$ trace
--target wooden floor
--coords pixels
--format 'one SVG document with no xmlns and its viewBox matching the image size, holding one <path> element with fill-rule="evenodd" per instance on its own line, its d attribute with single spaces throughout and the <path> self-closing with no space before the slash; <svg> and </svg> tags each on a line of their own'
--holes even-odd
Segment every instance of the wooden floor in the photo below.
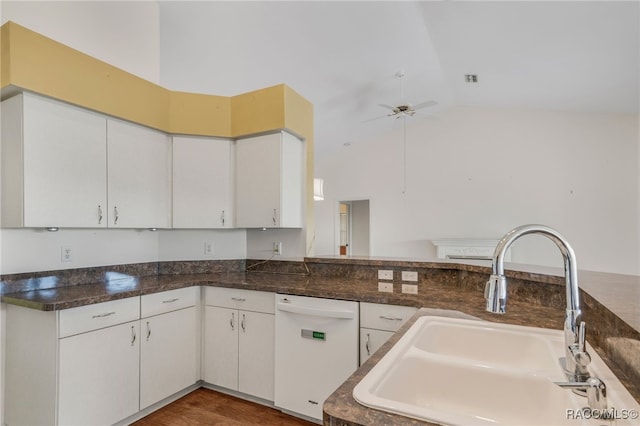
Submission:
<svg viewBox="0 0 640 426">
<path fill-rule="evenodd" d="M 138 421 L 131 425 L 136 426 L 177 426 L 206 425 L 266 425 L 273 426 L 304 425 L 308 426 L 315 424 L 283 413 L 275 409 L 204 388 L 200 388 Z"/>
</svg>

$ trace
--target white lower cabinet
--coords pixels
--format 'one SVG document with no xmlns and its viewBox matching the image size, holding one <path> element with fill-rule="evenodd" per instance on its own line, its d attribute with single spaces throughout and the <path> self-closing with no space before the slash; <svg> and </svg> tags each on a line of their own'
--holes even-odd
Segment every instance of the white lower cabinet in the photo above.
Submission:
<svg viewBox="0 0 640 426">
<path fill-rule="evenodd" d="M 136 413 L 139 409 L 138 403 L 139 381 L 139 321 L 134 321 L 60 339 L 59 344 L 59 374 L 58 425 L 109 425 Z"/>
<path fill-rule="evenodd" d="M 6 321 L 5 396 L 5 422 L 7 426 L 32 425 L 110 425 L 139 411 L 139 322 L 140 297 L 123 299 L 59 311 L 41 311 L 7 304 Z"/>
<path fill-rule="evenodd" d="M 274 394 L 274 340 L 275 336 L 274 293 L 223 288 L 206 287 L 205 292 L 204 350 L 203 377 L 205 382 L 240 392 L 273 402 Z"/>
<path fill-rule="evenodd" d="M 140 410 L 144 409 L 196 383 L 199 379 L 198 360 L 199 338 L 198 313 L 196 306 L 199 296 L 199 286 L 142 296 L 141 307 L 140 380 Z"/>
<path fill-rule="evenodd" d="M 411 307 L 360 302 L 360 366 L 387 341 L 417 310 L 417 308 Z"/>
<path fill-rule="evenodd" d="M 58 311 L 41 311 L 7 304 L 6 327 L 5 422 L 7 426 L 34 425 L 85 426 L 111 425 L 136 414 L 141 410 L 194 384 L 199 380 L 199 304 L 200 286 L 122 299 Z"/>
</svg>

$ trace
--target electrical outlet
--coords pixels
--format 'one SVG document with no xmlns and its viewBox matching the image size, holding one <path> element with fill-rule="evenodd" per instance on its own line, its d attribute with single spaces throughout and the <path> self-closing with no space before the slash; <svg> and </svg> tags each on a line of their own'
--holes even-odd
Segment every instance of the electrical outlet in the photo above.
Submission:
<svg viewBox="0 0 640 426">
<path fill-rule="evenodd" d="M 393 293 L 393 283 L 389 282 L 379 282 L 378 285 L 378 291 L 381 292 L 386 292 Z"/>
<path fill-rule="evenodd" d="M 402 284 L 402 293 L 410 294 L 414 294 L 414 295 L 418 294 L 418 286 L 414 284 Z"/>
<path fill-rule="evenodd" d="M 393 280 L 393 270 L 378 270 L 378 279 L 381 280 Z"/>
<path fill-rule="evenodd" d="M 204 243 L 204 255 L 213 255 L 213 242 L 207 241 L 205 242 Z"/>
<path fill-rule="evenodd" d="M 282 255 L 282 242 L 274 242 L 273 245 L 273 254 L 276 255 Z"/>
<path fill-rule="evenodd" d="M 62 246 L 61 249 L 61 262 L 72 262 L 73 258 L 73 252 L 71 247 L 69 246 Z"/>
<path fill-rule="evenodd" d="M 418 280 L 418 273 L 415 271 L 402 271 L 401 275 L 402 277 L 402 281 L 417 282 Z"/>
</svg>

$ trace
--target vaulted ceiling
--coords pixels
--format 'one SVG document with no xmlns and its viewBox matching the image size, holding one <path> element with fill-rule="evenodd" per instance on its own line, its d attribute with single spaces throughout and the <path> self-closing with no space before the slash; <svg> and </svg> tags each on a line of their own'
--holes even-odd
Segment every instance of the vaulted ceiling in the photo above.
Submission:
<svg viewBox="0 0 640 426">
<path fill-rule="evenodd" d="M 231 96 L 280 83 L 288 85 L 315 104 L 316 158 L 321 159 L 348 143 L 356 143 L 399 126 L 397 121 L 389 118 L 370 121 L 389 112 L 378 104 L 416 104 L 433 99 L 439 105 L 419 111 L 407 124 L 454 106 L 481 106 L 537 108 L 571 111 L 638 114 L 640 87 L 640 1 L 351 1 L 162 1 L 152 2 L 104 2 L 105 7 L 122 9 L 120 16 L 140 16 L 152 9 L 150 20 L 159 19 L 159 83 L 170 89 Z M 73 13 L 89 24 L 98 9 L 92 5 L 85 14 L 79 6 L 61 6 L 60 13 Z M 478 74 L 478 84 L 465 83 L 464 74 Z M 135 40 L 120 47 L 140 53 Z M 396 75 L 398 71 L 405 72 L 401 81 Z M 35 8 L 27 9 L 27 16 L 33 15 Z M 52 2 L 59 5 L 83 3 Z M 127 28 L 134 28 L 127 22 L 121 23 Z"/>
</svg>

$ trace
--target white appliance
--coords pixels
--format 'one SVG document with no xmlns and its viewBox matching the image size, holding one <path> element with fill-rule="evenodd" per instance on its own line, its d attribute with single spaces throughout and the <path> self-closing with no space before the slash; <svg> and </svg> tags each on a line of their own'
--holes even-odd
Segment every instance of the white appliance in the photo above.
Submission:
<svg viewBox="0 0 640 426">
<path fill-rule="evenodd" d="M 358 343 L 359 311 L 357 302 L 278 294 L 276 298 L 275 357 L 275 395 L 274 404 L 283 410 L 304 415 L 318 420 L 322 420 L 322 406 L 326 398 L 354 372 L 358 366 Z"/>
</svg>

